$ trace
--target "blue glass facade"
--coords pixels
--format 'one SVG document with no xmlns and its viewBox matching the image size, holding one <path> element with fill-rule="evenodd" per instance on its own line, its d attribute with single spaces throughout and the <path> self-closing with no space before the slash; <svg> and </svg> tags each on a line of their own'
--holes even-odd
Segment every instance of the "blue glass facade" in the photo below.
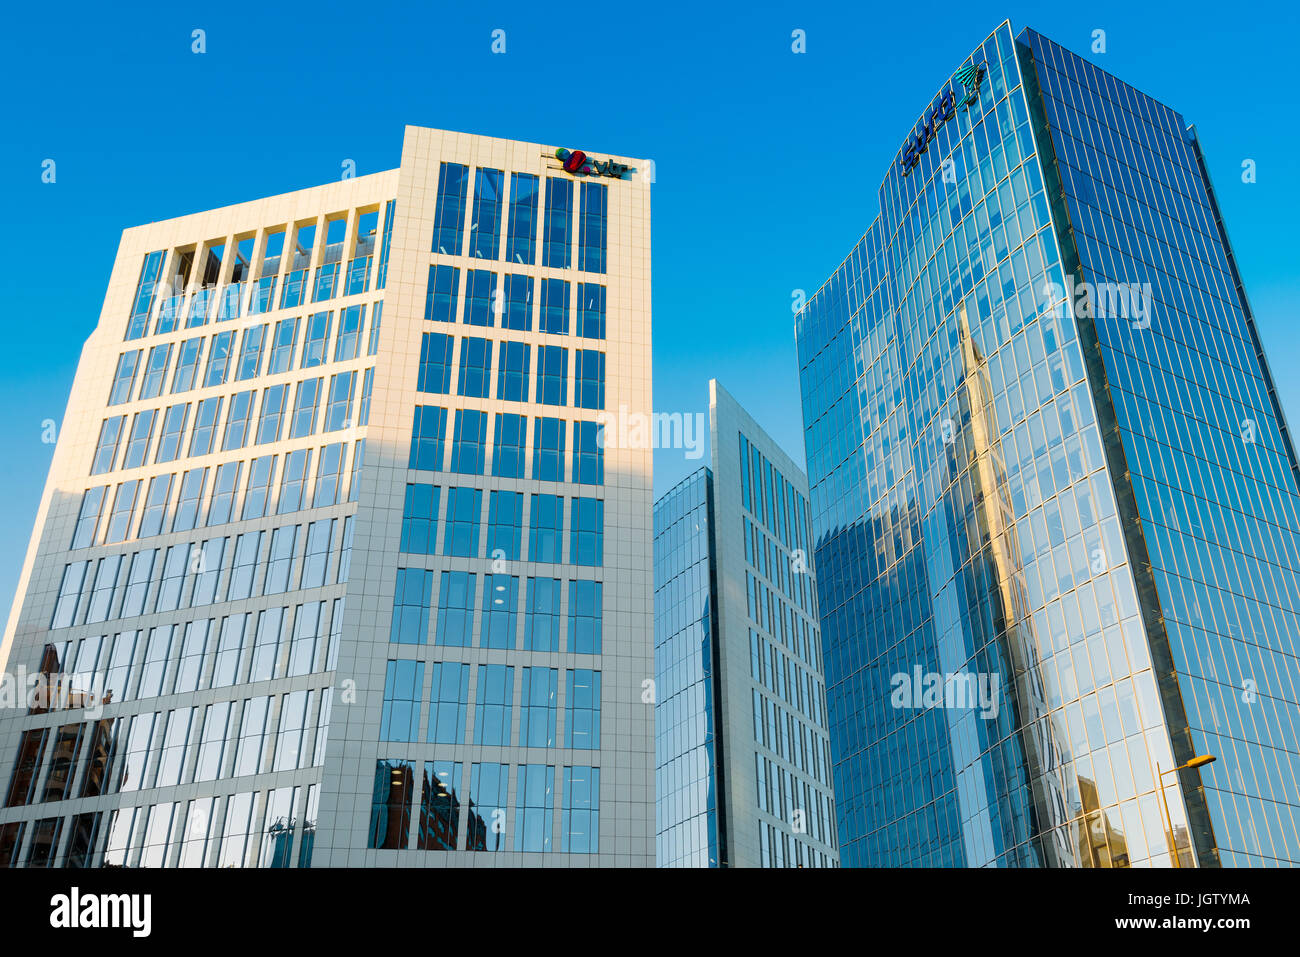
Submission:
<svg viewBox="0 0 1300 957">
<path fill-rule="evenodd" d="M 1001 25 L 930 102 L 880 187 L 880 217 L 798 317 L 797 327 L 842 859 L 846 865 L 1166 866 L 1296 862 L 1297 750 L 1285 735 L 1300 715 L 1294 688 L 1297 472 L 1195 141 L 1177 115 L 1037 36 Z M 1210 769 L 1168 772 L 1203 753 L 1220 758 Z"/>
</svg>

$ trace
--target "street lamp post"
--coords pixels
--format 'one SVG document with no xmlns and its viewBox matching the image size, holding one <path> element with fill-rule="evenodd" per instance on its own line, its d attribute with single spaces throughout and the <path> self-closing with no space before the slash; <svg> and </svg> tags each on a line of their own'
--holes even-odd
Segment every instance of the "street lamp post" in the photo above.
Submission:
<svg viewBox="0 0 1300 957">
<path fill-rule="evenodd" d="M 1182 765 L 1162 772 L 1157 761 L 1157 766 L 1159 789 L 1164 810 L 1164 816 L 1168 824 L 1168 831 L 1173 859 L 1174 868 L 1181 868 L 1180 858 L 1173 829 L 1172 820 L 1167 801 L 1165 786 L 1163 779 L 1165 775 L 1175 773 L 1182 770 L 1197 768 L 1213 763 L 1217 757 L 1213 755 L 1203 755 L 1194 757 Z"/>
</svg>

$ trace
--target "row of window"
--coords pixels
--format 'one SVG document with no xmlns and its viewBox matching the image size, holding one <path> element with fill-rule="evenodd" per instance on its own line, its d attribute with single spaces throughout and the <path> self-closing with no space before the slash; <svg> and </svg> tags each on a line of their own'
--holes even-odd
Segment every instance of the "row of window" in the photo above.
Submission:
<svg viewBox="0 0 1300 957">
<path fill-rule="evenodd" d="M 741 491 L 743 507 L 767 526 L 788 551 L 800 550 L 806 555 L 811 555 L 807 500 L 742 433 L 740 437 Z"/>
<path fill-rule="evenodd" d="M 540 404 L 562 406 L 569 405 L 569 349 L 556 345 L 536 345 L 536 369 L 532 363 L 534 347 L 526 343 L 462 336 L 456 349 L 456 336 L 439 333 L 427 333 L 422 336 L 417 385 L 418 391 L 434 394 L 451 394 L 454 372 L 457 395 L 475 398 L 492 398 L 493 360 L 494 346 L 497 353 L 495 398 L 508 401 L 528 402 L 531 390 L 532 401 Z M 573 407 L 603 411 L 605 405 L 606 353 L 595 350 L 573 349 Z M 535 379 L 535 389 L 529 390 L 530 378 Z"/>
<path fill-rule="evenodd" d="M 115 369 L 108 402 L 109 406 L 155 398 L 166 392 L 174 394 L 293 371 L 295 355 L 300 369 L 315 368 L 331 361 L 330 341 L 333 334 L 332 362 L 342 362 L 360 357 L 366 306 L 359 303 L 340 310 L 336 333 L 334 329 L 334 312 L 320 312 L 303 317 L 288 317 L 275 323 L 273 331 L 269 323 L 244 327 L 236 348 L 236 329 L 150 347 L 146 360 L 143 348 L 121 352 Z M 373 303 L 366 355 L 377 354 L 383 302 Z"/>
<path fill-rule="evenodd" d="M 350 569 L 353 523 L 351 516 L 343 518 L 338 561 L 332 577 L 329 573 L 337 519 L 324 519 L 309 523 L 304 537 L 301 525 L 287 525 L 268 531 L 256 530 L 237 535 L 232 549 L 230 536 L 168 546 L 160 563 L 158 548 L 114 555 L 65 564 L 50 624 L 52 630 L 212 604 L 347 582 Z M 300 536 L 305 543 L 302 560 L 294 574 Z"/>
<path fill-rule="evenodd" d="M 815 592 L 808 553 L 797 552 L 788 555 L 757 523 L 742 515 L 743 531 L 746 560 L 754 571 L 763 575 L 784 595 L 808 616 L 816 618 L 815 601 Z"/>
<path fill-rule="evenodd" d="M 415 410 L 408 468 L 425 471 L 447 471 L 475 475 L 484 475 L 488 458 L 487 431 L 488 413 L 469 409 L 456 410 L 449 464 L 447 460 L 447 409 L 433 406 L 417 406 Z M 494 419 L 490 474 L 497 477 L 524 478 L 527 455 L 527 417 L 521 414 L 497 413 Z M 568 424 L 564 419 L 539 416 L 533 419 L 531 479 L 558 482 L 566 481 L 565 454 Z M 602 485 L 604 477 L 604 426 L 597 422 L 573 421 L 573 443 L 568 480 L 578 484 Z"/>
<path fill-rule="evenodd" d="M 306 508 L 329 507 L 342 501 L 346 443 L 339 442 L 317 449 L 300 449 L 281 455 L 270 455 L 208 467 L 193 468 L 182 473 L 163 473 L 146 480 L 134 479 L 117 484 L 110 508 L 106 508 L 110 486 L 97 486 L 84 490 L 70 550 L 192 529 L 260 518 L 270 514 L 286 514 Z M 364 459 L 364 440 L 359 440 L 354 448 L 346 501 L 357 500 L 359 471 Z M 311 469 L 315 450 L 316 469 Z"/>
<path fill-rule="evenodd" d="M 783 710 L 777 703 L 753 687 L 751 691 L 752 699 L 755 744 L 760 745 L 823 785 L 829 787 L 831 782 L 831 767 L 829 751 L 829 739 L 807 725 L 794 714 Z"/>
<path fill-rule="evenodd" d="M 204 326 L 210 319 L 220 322 L 281 309 L 296 308 L 308 302 L 323 302 L 338 296 L 360 295 L 369 291 L 378 211 L 360 213 L 352 243 L 352 258 L 343 266 L 347 219 L 341 215 L 327 222 L 320 258 L 310 285 L 307 280 L 316 241 L 317 225 L 315 220 L 295 225 L 292 258 L 284 257 L 286 228 L 268 228 L 262 235 L 262 253 L 258 280 L 251 280 L 255 238 L 252 234 L 236 240 L 228 273 L 223 265 L 228 246 L 224 240 L 204 244 L 196 262 L 196 250 L 175 250 L 169 259 L 165 250 L 151 252 L 143 259 L 125 339 L 132 340 L 147 336 L 155 302 L 159 302 L 154 335 L 172 333 L 183 320 L 186 328 Z M 387 202 L 383 240 L 373 284 L 376 292 L 385 288 L 395 203 Z M 193 280 L 198 286 L 190 295 L 185 292 Z M 282 279 L 278 279 L 282 264 L 289 268 Z"/>
<path fill-rule="evenodd" d="M 306 787 L 306 807 L 302 809 L 301 841 L 295 849 L 301 786 L 287 786 L 264 791 L 83 813 L 71 816 L 65 828 L 64 817 L 53 817 L 34 821 L 25 856 L 20 856 L 27 824 L 24 820 L 0 826 L 0 868 L 18 866 L 82 868 L 87 867 L 310 867 L 319 797 L 317 784 Z"/>
<path fill-rule="evenodd" d="M 374 368 L 364 370 L 356 419 L 352 416 L 358 373 L 354 370 L 331 375 L 327 390 L 324 376 L 298 381 L 291 403 L 289 382 L 263 388 L 259 405 L 256 390 L 246 390 L 230 396 L 224 423 L 221 418 L 225 396 L 214 396 L 195 403 L 178 403 L 164 409 L 148 409 L 134 413 L 129 431 L 126 427 L 126 415 L 109 416 L 102 422 L 91 465 L 90 475 L 137 468 L 152 462 L 156 464 L 172 462 L 186 454 L 185 434 L 189 428 L 188 457 L 193 457 L 314 435 L 318 427 L 323 434 L 368 425 Z M 156 449 L 150 461 L 155 424 L 159 424 Z"/>
<path fill-rule="evenodd" d="M 473 199 L 468 203 L 469 168 L 461 164 L 443 162 L 440 167 L 431 252 L 443 255 L 459 255 L 531 265 L 537 261 L 537 228 L 539 220 L 539 177 L 533 174 L 511 173 L 509 199 L 505 193 L 505 173 L 499 169 L 475 168 Z M 581 182 L 581 211 L 578 217 L 577 260 L 573 261 L 574 180 L 561 177 L 546 177 L 541 265 L 552 268 L 576 268 L 589 272 L 605 273 L 607 264 L 608 188 L 604 183 Z M 502 218 L 509 205 L 504 248 L 502 242 Z M 470 225 L 466 231 L 467 211 Z"/>
<path fill-rule="evenodd" d="M 388 661 L 380 729 L 380 741 L 484 745 L 556 748 L 559 669 L 540 667 L 520 667 L 518 683 L 514 665 L 478 664 L 475 692 L 470 690 L 471 664 L 454 662 L 435 662 L 427 667 L 431 675 L 431 691 L 425 691 L 426 662 L 405 659 Z M 586 669 L 567 669 L 565 681 L 566 702 L 562 746 L 567 749 L 600 750 L 601 671 Z M 429 702 L 427 730 L 422 738 L 420 733 L 425 699 Z M 475 715 L 472 729 L 467 725 L 471 706 Z M 518 714 L 517 740 L 511 718 Z"/>
<path fill-rule="evenodd" d="M 603 606 L 603 583 L 586 579 L 569 580 L 567 612 L 562 605 L 562 579 L 527 578 L 524 611 L 520 630 L 520 578 L 502 574 L 484 574 L 482 597 L 478 598 L 478 574 L 469 572 L 444 571 L 440 572 L 436 625 L 432 643 L 439 646 L 487 648 L 596 655 L 601 653 Z M 428 642 L 435 572 L 428 569 L 398 569 L 390 633 L 392 643 L 424 645 Z M 474 641 L 475 620 L 478 624 L 478 641 Z"/>
<path fill-rule="evenodd" d="M 545 334 L 570 335 L 570 316 L 573 309 L 571 286 L 576 285 L 576 325 L 572 332 L 580 338 L 606 339 L 607 287 L 594 283 L 571 283 L 566 279 L 544 278 L 474 269 L 465 271 L 463 310 L 458 306 L 462 298 L 461 271 L 458 267 L 441 264 L 429 267 L 424 316 L 426 320 L 453 323 L 460 321 L 464 324 L 531 332 L 534 327 L 534 287 L 540 287 L 539 307 L 536 317 L 537 330 Z"/>
<path fill-rule="evenodd" d="M 18 759 L 8 787 L 6 808 L 198 783 L 313 767 L 323 762 L 330 707 L 330 691 L 303 690 L 280 694 L 159 711 L 50 728 L 28 729 L 20 741 Z M 44 760 L 48 742 L 51 758 L 47 767 Z"/>
<path fill-rule="evenodd" d="M 751 676 L 755 682 L 766 688 L 820 728 L 826 728 L 826 717 L 823 691 L 816 669 L 804 667 L 783 653 L 774 641 L 770 641 L 751 628 L 749 634 L 751 661 Z"/>
<path fill-rule="evenodd" d="M 440 554 L 458 557 L 519 561 L 526 554 L 526 561 L 563 564 L 564 496 L 533 493 L 528 495 L 530 505 L 526 551 L 522 546 L 524 541 L 523 506 L 525 493 L 490 489 L 487 496 L 487 523 L 483 525 L 483 490 L 471 487 L 446 488 L 446 506 L 439 549 L 438 530 L 443 498 L 441 486 L 417 483 L 407 485 L 399 551 L 409 554 Z M 603 500 L 584 497 L 571 498 L 568 564 L 597 567 L 603 565 Z"/>
<path fill-rule="evenodd" d="M 819 629 L 806 618 L 802 616 L 775 591 L 758 577 L 746 570 L 747 611 L 750 619 L 780 642 L 793 653 L 799 655 L 812 667 L 820 672 L 821 654 L 821 643 Z"/>
<path fill-rule="evenodd" d="M 830 847 L 836 846 L 832 798 L 760 754 L 755 754 L 756 768 L 757 802 L 759 809 L 788 824 L 793 835 L 804 835 Z"/>
<path fill-rule="evenodd" d="M 461 761 L 425 761 L 418 827 L 414 836 L 415 850 L 436 850 L 553 852 L 556 770 L 554 765 L 530 764 L 517 766 L 514 785 L 513 818 L 510 814 L 511 765 L 473 761 L 468 770 L 468 781 Z M 399 850 L 411 848 L 411 820 L 417 782 L 414 762 L 396 757 L 376 762 L 368 839 L 368 848 Z M 560 853 L 593 854 L 599 852 L 599 809 L 600 767 L 564 766 L 561 771 Z M 464 838 L 461 823 L 463 806 L 465 810 Z"/>
</svg>

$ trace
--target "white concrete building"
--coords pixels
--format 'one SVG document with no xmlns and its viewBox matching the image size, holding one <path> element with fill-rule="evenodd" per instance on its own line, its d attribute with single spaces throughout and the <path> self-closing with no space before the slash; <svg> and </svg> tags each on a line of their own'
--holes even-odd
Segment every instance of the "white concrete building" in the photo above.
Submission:
<svg viewBox="0 0 1300 957">
<path fill-rule="evenodd" d="M 653 703 L 641 700 L 652 671 L 651 450 L 605 447 L 596 428 L 603 409 L 651 410 L 649 181 L 639 160 L 408 126 L 398 169 L 124 230 L 98 326 L 83 351 L 0 655 L 0 866 L 612 866 L 653 864 Z M 29 695 L 24 675 L 49 674 L 50 696 Z"/>
</svg>

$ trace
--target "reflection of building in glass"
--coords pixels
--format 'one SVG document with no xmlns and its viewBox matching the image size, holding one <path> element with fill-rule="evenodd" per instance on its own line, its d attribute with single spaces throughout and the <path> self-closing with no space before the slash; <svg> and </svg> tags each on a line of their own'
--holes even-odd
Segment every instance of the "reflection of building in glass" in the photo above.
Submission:
<svg viewBox="0 0 1300 957">
<path fill-rule="evenodd" d="M 1185 867 L 1300 862 L 1295 741 L 1279 731 L 1300 719 L 1295 691 L 1276 677 L 1295 671 L 1300 560 L 1297 463 L 1194 133 L 1176 113 L 1027 29 L 1016 38 L 1005 23 L 980 45 L 937 93 L 879 189 L 879 217 L 797 318 L 797 333 L 843 862 L 855 865 L 1171 866 L 1174 845 Z M 997 712 L 894 706 L 890 680 L 913 672 L 984 675 L 1001 689 Z M 1161 774 L 1199 754 L 1217 754 L 1217 765 L 1163 778 L 1173 822 L 1162 821 Z"/>
<path fill-rule="evenodd" d="M 85 344 L 0 656 L 7 672 L 48 675 L 31 707 L 0 709 L 0 865 L 147 867 L 457 866 L 475 863 L 468 852 L 496 851 L 501 866 L 647 866 L 653 859 L 653 704 L 631 693 L 652 672 L 651 447 L 604 440 L 604 418 L 651 412 L 649 181 L 637 160 L 600 156 L 598 167 L 569 173 L 551 146 L 407 126 L 398 168 L 125 230 L 97 326 Z"/>
<path fill-rule="evenodd" d="M 657 851 L 659 866 L 824 867 L 838 865 L 814 575 L 812 568 L 805 479 L 800 469 L 716 382 L 710 382 L 712 464 L 693 473 L 660 498 L 655 506 Z"/>
</svg>

